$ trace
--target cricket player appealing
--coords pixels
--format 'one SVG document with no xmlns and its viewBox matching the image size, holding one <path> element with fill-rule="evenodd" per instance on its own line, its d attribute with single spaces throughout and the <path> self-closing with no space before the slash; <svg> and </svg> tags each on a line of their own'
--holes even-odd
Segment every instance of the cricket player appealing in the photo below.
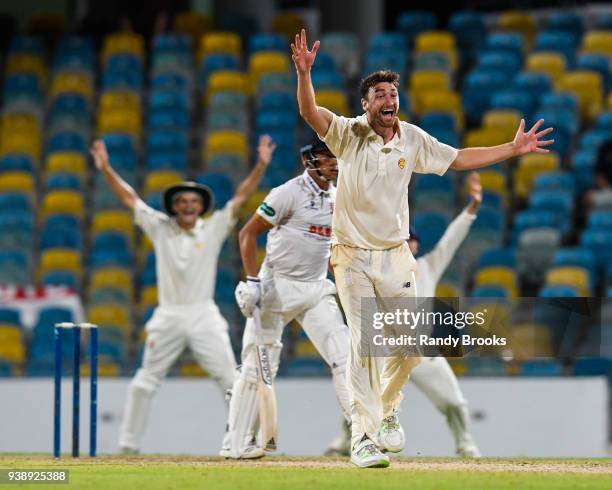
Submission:
<svg viewBox="0 0 612 490">
<path fill-rule="evenodd" d="M 212 207 L 213 195 L 208 187 L 191 182 L 185 182 L 171 187 L 164 192 L 163 201 L 167 215 L 146 205 L 133 189 L 112 168 L 104 143 L 100 141 L 94 142 L 91 151 L 96 166 L 104 175 L 110 187 L 124 205 L 133 210 L 135 222 L 152 241 L 155 249 L 159 305 L 145 327 L 147 335 L 142 364 L 129 386 L 120 433 L 119 445 L 122 451 L 128 453 L 138 452 L 153 398 L 168 370 L 187 346 L 191 349 L 197 362 L 207 371 L 224 392 L 233 385 L 236 365 L 228 333 L 228 325 L 213 300 L 218 256 L 224 241 L 235 224 L 240 209 L 257 187 L 275 148 L 268 136 L 262 136 L 259 142 L 257 163 L 252 171 L 240 184 L 234 196 L 223 209 L 215 211 L 210 217 L 200 218 Z"/>
<path fill-rule="evenodd" d="M 469 415 L 466 401 L 460 388 L 457 379 L 445 357 L 427 357 L 410 372 L 410 380 L 415 384 L 446 418 L 455 443 L 456 455 L 463 457 L 480 457 L 480 452 L 469 430 Z M 417 259 L 416 276 L 420 297 L 431 298 L 435 297 L 436 287 L 441 277 L 453 258 L 457 250 L 467 235 L 475 219 L 482 200 L 482 191 L 479 174 L 473 171 L 468 178 L 470 201 L 466 207 L 451 223 L 432 251 Z M 350 447 L 350 442 L 345 439 L 348 435 L 342 434 L 334 442 L 328 454 L 345 454 L 345 448 Z M 420 244 L 417 232 L 411 227 L 408 243 L 413 257 L 418 255 Z"/>
<path fill-rule="evenodd" d="M 456 149 L 440 142 L 419 128 L 397 118 L 399 74 L 385 70 L 373 73 L 361 82 L 360 89 L 363 115 L 353 118 L 340 117 L 323 107 L 317 106 L 310 71 L 320 44 L 317 40 L 310 51 L 307 46 L 306 34 L 303 29 L 290 46 L 298 78 L 297 98 L 301 116 L 327 144 L 338 160 L 337 198 L 332 223 L 332 249 L 331 260 L 339 295 L 349 326 L 351 342 L 348 366 L 348 384 L 351 401 L 352 439 L 351 462 L 360 467 L 387 467 L 390 459 L 381 451 L 400 452 L 406 442 L 397 415 L 402 389 L 411 371 L 420 361 L 419 357 L 396 355 L 380 360 L 361 353 L 361 297 L 375 298 L 381 312 L 391 311 L 385 299 L 417 296 L 416 263 L 407 243 L 409 237 L 408 186 L 413 172 L 444 174 L 449 167 L 459 171 L 475 169 L 530 152 L 549 152 L 543 147 L 552 144 L 553 140 L 540 140 L 553 129 L 538 131 L 544 120 L 539 120 L 528 132 L 524 132 L 525 123 L 522 119 L 513 142 L 491 147 Z M 364 318 L 365 328 L 371 328 L 371 320 Z"/>
<path fill-rule="evenodd" d="M 331 369 L 337 397 L 344 416 L 349 420 L 349 400 L 346 382 L 346 368 L 349 334 L 335 299 L 336 287 L 327 277 L 331 235 L 331 224 L 335 198 L 335 188 L 332 182 L 337 178 L 337 161 L 323 142 L 318 141 L 301 149 L 306 171 L 271 191 L 253 216 L 242 229 L 239 236 L 241 254 L 247 279 L 236 287 L 237 301 L 247 320 L 243 338 L 242 365 L 233 387 L 229 413 L 228 430 L 231 447 L 223 447 L 220 454 L 232 458 L 256 458 L 264 455 L 264 450 L 256 445 L 256 429 L 258 417 L 257 392 L 257 360 L 255 326 L 252 316 L 255 306 L 261 309 L 262 340 L 268 349 L 273 377 L 277 372 L 281 347 L 281 337 L 284 326 L 293 320 L 297 320 Z M 258 274 L 256 262 L 256 237 L 268 231 L 265 259 Z"/>
</svg>

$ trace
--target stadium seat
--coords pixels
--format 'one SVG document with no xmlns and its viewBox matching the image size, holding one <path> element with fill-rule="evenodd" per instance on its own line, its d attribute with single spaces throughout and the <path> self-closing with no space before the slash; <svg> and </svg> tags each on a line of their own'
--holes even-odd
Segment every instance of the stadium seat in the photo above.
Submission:
<svg viewBox="0 0 612 490">
<path fill-rule="evenodd" d="M 213 21 L 212 16 L 196 11 L 185 11 L 175 14 L 173 21 L 173 30 L 187 35 L 191 37 L 193 41 L 198 41 L 204 33 L 212 29 Z"/>
<path fill-rule="evenodd" d="M 526 199 L 531 191 L 534 181 L 538 175 L 545 172 L 556 171 L 559 167 L 559 156 L 553 153 L 547 154 L 530 154 L 520 157 L 515 177 L 515 191 L 517 196 L 522 199 Z"/>
<path fill-rule="evenodd" d="M 222 153 L 225 154 L 233 154 L 245 161 L 248 159 L 248 142 L 245 134 L 237 131 L 221 131 L 208 134 L 205 142 L 203 156 L 204 161 L 208 161 L 213 155 Z"/>
<path fill-rule="evenodd" d="M 255 88 L 261 75 L 265 73 L 286 73 L 289 68 L 289 57 L 284 53 L 280 53 L 276 51 L 260 51 L 250 56 L 249 63 L 249 74 L 251 87 Z"/>
<path fill-rule="evenodd" d="M 414 53 L 418 55 L 429 52 L 442 53 L 447 56 L 450 62 L 452 72 L 456 70 L 459 62 L 454 35 L 450 32 L 446 31 L 426 31 L 418 34 L 415 39 Z"/>
<path fill-rule="evenodd" d="M 175 171 L 165 170 L 160 170 L 158 171 L 154 171 L 148 174 L 145 178 L 144 186 L 143 187 L 145 195 L 155 192 L 161 192 L 170 186 L 178 183 L 184 181 L 183 175 Z"/>
<path fill-rule="evenodd" d="M 317 104 L 326 108 L 339 115 L 348 116 L 350 115 L 346 94 L 342 91 L 338 90 L 321 90 L 316 93 L 316 98 Z"/>
<path fill-rule="evenodd" d="M 105 267 L 92 272 L 90 283 L 90 290 L 92 291 L 101 288 L 114 288 L 119 289 L 125 293 L 129 297 L 131 297 L 133 291 L 132 280 L 132 273 L 127 269 L 116 267 Z"/>
<path fill-rule="evenodd" d="M 581 50 L 583 53 L 594 54 L 601 54 L 607 56 L 612 56 L 612 32 L 606 31 L 592 30 L 594 31 L 587 31 L 582 40 Z"/>
<path fill-rule="evenodd" d="M 123 54 L 131 54 L 141 59 L 144 57 L 144 40 L 142 36 L 133 32 L 123 31 L 107 35 L 104 39 L 101 54 L 104 61 L 107 62 L 112 55 Z"/>
<path fill-rule="evenodd" d="M 127 237 L 133 238 L 134 229 L 133 218 L 131 214 L 127 211 L 105 211 L 93 215 L 91 230 L 92 235 L 94 236 L 100 233 L 109 232 L 121 232 Z"/>
<path fill-rule="evenodd" d="M 221 70 L 213 73 L 209 78 L 206 90 L 204 102 L 210 99 L 215 93 L 222 91 L 230 91 L 245 94 L 249 93 L 249 81 L 248 77 L 245 73 L 238 71 Z"/>
<path fill-rule="evenodd" d="M 2 324 L 0 322 L 0 360 L 7 361 L 14 364 L 20 364 L 24 362 L 26 354 L 22 338 L 21 331 L 18 327 Z"/>
<path fill-rule="evenodd" d="M 27 254 L 23 251 L 12 250 L 14 251 L 0 251 L 0 284 L 4 284 L 22 286 L 26 286 L 31 284 L 31 273 L 30 260 Z"/>
<path fill-rule="evenodd" d="M 88 315 L 88 319 L 93 323 L 103 328 L 108 327 L 116 327 L 122 330 L 129 335 L 131 328 L 130 314 L 126 308 L 119 305 L 107 304 L 109 305 L 96 305 L 89 308 Z"/>
<path fill-rule="evenodd" d="M 93 93 L 94 89 L 92 80 L 89 74 L 81 72 L 67 71 L 58 73 L 54 76 L 51 85 L 50 94 L 53 98 L 65 94 L 79 94 L 89 100 L 93 97 Z"/>
<path fill-rule="evenodd" d="M 436 28 L 438 23 L 435 13 L 430 11 L 413 10 L 402 12 L 396 20 L 396 27 L 405 37 L 407 43 L 411 45 L 419 33 L 432 30 Z"/>
<path fill-rule="evenodd" d="M 35 190 L 35 185 L 33 176 L 30 172 L 16 171 L 8 171 L 0 174 L 0 192 L 17 192 L 29 195 L 33 197 Z"/>
<path fill-rule="evenodd" d="M 81 256 L 79 252 L 74 250 L 61 248 L 55 248 L 42 251 L 40 257 L 40 266 L 39 273 L 42 275 L 50 271 L 67 270 L 79 275 L 82 273 L 81 264 Z"/>
<path fill-rule="evenodd" d="M 601 76 L 596 72 L 585 70 L 576 70 L 574 71 L 566 72 L 556 85 L 557 91 L 565 91 L 573 93 L 577 96 L 582 117 L 589 121 L 594 119 L 601 111 L 603 97 Z"/>
<path fill-rule="evenodd" d="M 497 26 L 504 31 L 514 32 L 518 32 L 522 34 L 526 42 L 527 46 L 530 46 L 534 39 L 537 29 L 537 25 L 536 18 L 530 13 L 517 10 L 508 11 L 502 12 L 497 21 Z"/>
<path fill-rule="evenodd" d="M 528 55 L 526 65 L 527 70 L 534 72 L 539 72 L 549 75 L 554 83 L 561 78 L 565 71 L 566 67 L 566 58 L 560 53 L 541 51 L 542 52 L 535 52 Z"/>
<path fill-rule="evenodd" d="M 509 297 L 514 298 L 518 296 L 518 286 L 516 274 L 512 269 L 502 266 L 488 266 L 477 271 L 474 280 L 475 286 L 497 286 L 505 288 L 509 292 Z"/>
<path fill-rule="evenodd" d="M 546 276 L 546 285 L 561 285 L 573 287 L 577 289 L 579 296 L 590 296 L 591 286 L 591 281 L 588 270 L 577 266 L 557 266 L 549 270 Z"/>
</svg>

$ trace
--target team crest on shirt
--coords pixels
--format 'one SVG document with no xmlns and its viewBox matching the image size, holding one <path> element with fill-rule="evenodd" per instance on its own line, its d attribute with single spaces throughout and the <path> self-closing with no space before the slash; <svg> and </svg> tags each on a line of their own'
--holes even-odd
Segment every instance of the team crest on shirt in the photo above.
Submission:
<svg viewBox="0 0 612 490">
<path fill-rule="evenodd" d="M 195 242 L 195 246 L 198 250 L 202 250 L 204 248 L 204 244 L 203 243 L 198 241 L 199 242 Z"/>
<path fill-rule="evenodd" d="M 406 162 L 404 158 L 400 158 L 398 162 L 398 164 L 399 168 L 403 170 L 405 168 L 405 164 Z"/>
</svg>

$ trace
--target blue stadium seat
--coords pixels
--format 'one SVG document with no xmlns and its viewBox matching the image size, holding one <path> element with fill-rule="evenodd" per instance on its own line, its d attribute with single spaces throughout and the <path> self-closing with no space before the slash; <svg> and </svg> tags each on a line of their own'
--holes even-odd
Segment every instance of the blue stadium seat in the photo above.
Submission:
<svg viewBox="0 0 612 490">
<path fill-rule="evenodd" d="M 602 130 L 609 130 L 612 126 L 612 110 L 611 110 L 598 114 L 595 123 L 595 129 Z"/>
<path fill-rule="evenodd" d="M 516 249 L 509 247 L 494 249 L 483 252 L 478 262 L 478 266 L 479 268 L 491 266 L 504 266 L 512 269 L 516 268 L 517 261 L 516 258 Z"/>
<path fill-rule="evenodd" d="M 164 33 L 156 36 L 153 41 L 153 50 L 155 53 L 166 52 L 179 52 L 190 51 L 192 48 L 192 41 L 190 37 L 185 34 L 177 33 Z"/>
<path fill-rule="evenodd" d="M 157 170 L 175 170 L 181 173 L 186 173 L 188 164 L 186 151 L 159 150 L 157 151 L 153 151 L 147 156 L 146 167 L 147 172 L 151 172 Z"/>
<path fill-rule="evenodd" d="M 375 71 L 385 69 L 389 69 L 398 72 L 402 78 L 406 73 L 406 69 L 407 57 L 405 53 L 406 52 L 389 50 L 388 51 L 382 50 L 374 50 L 367 52 L 363 71 L 363 75 L 366 76 Z"/>
<path fill-rule="evenodd" d="M 5 193 L 0 193 L 0 214 L 7 211 L 28 212 L 32 212 L 32 204 L 31 199 L 29 195 L 23 193 L 11 192 Z"/>
<path fill-rule="evenodd" d="M 582 247 L 568 247 L 559 249 L 555 253 L 551 265 L 552 267 L 559 266 L 577 266 L 585 268 L 591 273 L 591 277 L 595 278 L 597 273 L 596 264 L 596 257 L 590 249 Z"/>
<path fill-rule="evenodd" d="M 572 33 L 558 30 L 551 30 L 547 31 L 540 31 L 537 35 L 535 41 L 534 50 L 535 52 L 544 51 L 551 51 L 560 53 L 565 56 L 567 63 L 567 68 L 573 67 L 575 57 L 577 41 L 575 37 Z"/>
<path fill-rule="evenodd" d="M 334 70 L 319 70 L 312 72 L 312 83 L 316 90 L 343 90 L 345 86 L 345 81 L 342 75 L 338 72 Z"/>
<path fill-rule="evenodd" d="M 437 18 L 435 13 L 431 11 L 425 11 L 413 10 L 403 12 L 397 17 L 396 24 L 396 29 L 404 35 L 410 46 L 412 44 L 415 38 L 419 33 L 435 29 L 437 25 Z"/>
<path fill-rule="evenodd" d="M 72 151 L 86 153 L 87 151 L 87 142 L 85 138 L 81 133 L 75 132 L 61 132 L 53 135 L 50 139 L 47 146 L 48 152 L 65 151 Z"/>
<path fill-rule="evenodd" d="M 591 230 L 587 229 L 580 235 L 580 245 L 591 250 L 594 254 L 598 265 L 598 267 L 603 267 L 612 260 L 612 230 Z"/>
<path fill-rule="evenodd" d="M 533 99 L 537 99 L 550 91 L 552 86 L 552 82 L 551 77 L 547 74 L 539 72 L 521 72 L 515 76 L 512 82 L 513 87 L 518 90 L 530 94 Z"/>
<path fill-rule="evenodd" d="M 90 265 L 93 269 L 104 267 L 113 266 L 128 268 L 133 265 L 133 258 L 131 254 L 128 250 L 93 250 L 90 255 L 89 259 Z"/>
<path fill-rule="evenodd" d="M 154 75 L 151 81 L 151 88 L 154 90 L 187 90 L 191 85 L 191 81 L 188 75 L 180 72 L 165 72 Z"/>
<path fill-rule="evenodd" d="M 129 152 L 136 153 L 136 144 L 133 137 L 127 134 L 121 133 L 107 133 L 103 135 L 103 140 L 106 146 L 109 153 L 110 154 L 117 152 Z"/>
<path fill-rule="evenodd" d="M 227 54 L 209 54 L 203 58 L 199 68 L 199 83 L 200 87 L 205 87 L 208 79 L 212 73 L 222 70 L 239 70 L 238 60 L 234 56 Z"/>
<path fill-rule="evenodd" d="M 472 226 L 472 228 L 475 232 L 487 230 L 495 231 L 497 233 L 502 233 L 505 225 L 505 220 L 504 213 L 499 209 L 487 206 L 483 206 L 479 211 L 477 217 Z"/>
<path fill-rule="evenodd" d="M 460 148 L 460 139 L 459 134 L 456 130 L 452 129 L 440 128 L 434 128 L 429 131 L 430 135 L 434 137 L 441 142 L 456 148 Z"/>
<path fill-rule="evenodd" d="M 534 181 L 534 191 L 543 190 L 560 190 L 569 192 L 573 194 L 575 190 L 574 180 L 570 173 L 560 171 L 558 172 L 547 172 L 539 174 Z"/>
<path fill-rule="evenodd" d="M 415 228 L 419 231 L 421 253 L 424 254 L 432 250 L 445 231 L 448 225 L 448 221 L 446 217 L 438 213 L 419 213 L 413 220 Z"/>
<path fill-rule="evenodd" d="M 256 33 L 249 38 L 248 49 L 249 54 L 261 51 L 279 51 L 284 54 L 287 50 L 287 40 L 285 36 L 275 33 Z"/>
<path fill-rule="evenodd" d="M 540 98 L 540 109 L 561 109 L 570 110 L 577 114 L 579 110 L 578 99 L 574 93 L 566 92 L 550 92 L 543 94 Z"/>
<path fill-rule="evenodd" d="M 73 271 L 51 271 L 42 276 L 42 286 L 66 286 L 77 290 L 78 284 L 78 280 Z"/>
<path fill-rule="evenodd" d="M 34 163 L 30 157 L 26 155 L 16 154 L 8 154 L 0 158 L 0 172 L 9 171 L 22 171 L 27 172 L 34 173 L 35 169 Z"/>
<path fill-rule="evenodd" d="M 492 32 L 487 37 L 485 41 L 485 49 L 490 50 L 494 50 L 516 55 L 521 59 L 523 58 L 524 42 L 522 35 L 516 32 Z"/>
<path fill-rule="evenodd" d="M 188 140 L 186 132 L 180 131 L 158 130 L 156 131 L 149 131 L 147 139 L 147 148 L 148 152 L 170 150 L 179 150 L 186 151 L 188 148 Z"/>
<path fill-rule="evenodd" d="M 283 92 L 266 92 L 259 97 L 257 103 L 259 110 L 265 109 L 266 110 L 280 110 L 297 112 L 297 107 L 295 97 L 291 94 Z"/>
<path fill-rule="evenodd" d="M 483 14 L 475 11 L 458 11 L 451 14 L 449 21 L 449 28 L 456 38 L 457 44 L 461 54 L 462 64 L 466 65 L 471 62 L 480 48 L 485 42 L 487 31 Z"/>
<path fill-rule="evenodd" d="M 547 286 L 543 286 L 538 292 L 538 297 L 545 298 L 570 297 L 578 297 L 578 293 L 577 289 L 571 286 L 563 285 L 549 285 Z"/>
<path fill-rule="evenodd" d="M 504 89 L 508 84 L 508 80 L 506 74 L 500 71 L 484 70 L 474 70 L 467 75 L 464 81 L 462 92 L 464 110 L 470 121 L 475 123 L 479 122 L 482 116 L 491 106 L 492 98 L 495 93 Z"/>
<path fill-rule="evenodd" d="M 602 86 L 605 94 L 610 88 L 612 78 L 611 77 L 609 65 L 609 57 L 602 54 L 590 53 L 583 53 L 578 56 L 576 60 L 576 69 L 585 70 L 591 70 L 600 74 L 602 79 Z"/>
<path fill-rule="evenodd" d="M 524 376 L 558 376 L 562 374 L 560 365 L 555 361 L 543 359 L 536 359 L 538 360 L 521 361 L 519 373 Z"/>
<path fill-rule="evenodd" d="M 97 234 L 94 238 L 93 246 L 94 250 L 125 250 L 129 248 L 128 239 L 124 233 L 107 231 L 109 232 L 102 232 Z"/>
<path fill-rule="evenodd" d="M 598 230 L 612 230 L 612 211 L 606 210 L 596 210 L 598 211 L 593 211 L 589 214 L 588 219 L 587 225 L 589 229 Z"/>
<path fill-rule="evenodd" d="M 587 149 L 579 149 L 572 155 L 571 162 L 572 174 L 574 175 L 576 182 L 577 190 L 581 192 L 594 186 L 594 171 L 597 159 L 597 153 L 592 147 Z"/>
<path fill-rule="evenodd" d="M 286 364 L 286 367 L 282 370 L 287 376 L 300 377 L 308 377 L 312 376 L 314 377 L 329 376 L 329 368 L 322 358 L 308 358 L 298 358 L 293 360 Z"/>
<path fill-rule="evenodd" d="M 295 127 L 297 124 L 297 118 L 295 112 L 291 111 L 273 110 L 262 110 L 257 114 L 255 124 L 258 132 L 264 132 L 282 130 L 288 128 Z"/>
<path fill-rule="evenodd" d="M 39 79 L 36 75 L 29 73 L 17 73 L 9 75 L 5 80 L 4 89 L 4 99 L 7 103 L 9 102 L 14 103 L 23 101 L 27 103 L 38 105 L 42 104 L 43 100 L 43 95 Z"/>
<path fill-rule="evenodd" d="M 47 180 L 47 191 L 64 189 L 67 190 L 81 191 L 81 180 L 79 176 L 75 174 L 60 172 L 55 172 L 48 175 Z"/>
<path fill-rule="evenodd" d="M 501 50 L 487 50 L 479 53 L 476 70 L 491 70 L 504 72 L 508 77 L 512 77 L 518 73 L 522 66 L 522 60 L 518 54 Z"/>
<path fill-rule="evenodd" d="M 512 109 L 518 112 L 528 120 L 534 108 L 534 98 L 529 93 L 516 89 L 512 89 L 508 90 L 502 90 L 494 93 L 491 100 L 491 109 Z"/>
<path fill-rule="evenodd" d="M 19 54 L 30 54 L 43 56 L 45 53 L 44 43 L 42 38 L 38 37 L 22 35 L 16 35 L 11 38 L 8 51 L 10 55 Z"/>
<path fill-rule="evenodd" d="M 0 307 L 0 323 L 5 324 L 15 325 L 16 326 L 21 327 L 21 323 L 19 310 L 8 307 Z"/>
<path fill-rule="evenodd" d="M 74 318 L 71 310 L 66 308 L 58 307 L 44 307 L 39 310 L 38 317 L 34 329 L 34 337 L 38 337 L 38 334 L 42 334 L 42 338 L 50 343 L 53 341 L 53 327 L 55 323 L 68 322 L 73 322 Z"/>
<path fill-rule="evenodd" d="M 81 234 L 78 228 L 70 228 L 66 227 L 54 228 L 47 225 L 41 235 L 40 240 L 40 251 L 50 248 L 67 248 L 80 250 L 82 246 L 82 239 Z"/>
<path fill-rule="evenodd" d="M 149 106 L 150 110 L 171 109 L 181 109 L 187 111 L 189 107 L 189 100 L 187 95 L 183 92 L 175 90 L 155 90 L 150 93 L 149 98 Z"/>
<path fill-rule="evenodd" d="M 565 31 L 572 34 L 577 41 L 581 38 L 584 31 L 584 20 L 579 14 L 569 11 L 560 10 L 553 11 L 548 19 L 548 29 L 558 31 Z"/>
<path fill-rule="evenodd" d="M 475 288 L 472 292 L 471 297 L 478 298 L 498 298 L 507 299 L 508 295 L 508 292 L 506 288 L 493 286 L 480 286 Z"/>
<path fill-rule="evenodd" d="M 147 125 L 151 131 L 152 130 L 168 129 L 173 130 L 177 129 L 184 130 L 188 129 L 190 122 L 190 118 L 189 113 L 181 109 L 176 110 L 174 109 L 165 110 L 160 110 L 150 111 L 148 115 Z"/>
<path fill-rule="evenodd" d="M 54 214 L 47 217 L 45 223 L 47 229 L 57 229 L 80 230 L 80 221 L 76 216 L 68 214 Z"/>
<path fill-rule="evenodd" d="M 227 175 L 219 173 L 202 173 L 196 178 L 196 182 L 209 186 L 213 191 L 215 198 L 215 209 L 222 209 L 228 201 L 233 197 L 234 190 L 232 181 Z"/>
<path fill-rule="evenodd" d="M 102 87 L 104 91 L 123 90 L 140 91 L 143 86 L 143 74 L 139 71 L 108 71 L 108 70 L 103 73 L 102 82 Z"/>
<path fill-rule="evenodd" d="M 93 71 L 95 60 L 94 44 L 92 39 L 88 37 L 69 36 L 61 38 L 56 49 L 56 54 L 54 62 L 54 69 L 58 70 L 68 70 L 73 69 L 78 70 Z"/>
<path fill-rule="evenodd" d="M 516 239 L 525 230 L 533 228 L 556 228 L 557 226 L 558 219 L 555 213 L 549 210 L 533 209 L 529 209 L 527 210 L 516 213 L 514 219 L 514 234 Z"/>
<path fill-rule="evenodd" d="M 400 32 L 380 32 L 371 36 L 368 43 L 368 50 L 373 52 L 378 50 L 385 51 L 395 51 L 405 55 L 407 48 L 405 35 Z"/>
<path fill-rule="evenodd" d="M 557 219 L 557 225 L 565 235 L 570 231 L 571 221 L 571 217 L 574 205 L 574 201 L 572 193 L 567 191 L 553 190 L 535 190 L 529 197 L 530 208 L 536 210 L 550 211 L 556 215 Z"/>
<path fill-rule="evenodd" d="M 72 115 L 87 114 L 89 113 L 89 105 L 87 100 L 82 94 L 61 94 L 54 99 L 50 110 L 51 114 L 51 119 L 59 115 L 68 114 Z"/>
<path fill-rule="evenodd" d="M 456 129 L 456 120 L 451 113 L 434 112 L 430 112 L 421 116 L 419 123 L 420 127 L 427 132 L 431 131 L 435 128 Z"/>
<path fill-rule="evenodd" d="M 579 139 L 579 146 L 582 148 L 592 148 L 596 150 L 602 145 L 606 142 L 612 140 L 612 128 L 608 128 L 606 129 L 594 129 L 586 131 L 582 133 Z"/>
</svg>

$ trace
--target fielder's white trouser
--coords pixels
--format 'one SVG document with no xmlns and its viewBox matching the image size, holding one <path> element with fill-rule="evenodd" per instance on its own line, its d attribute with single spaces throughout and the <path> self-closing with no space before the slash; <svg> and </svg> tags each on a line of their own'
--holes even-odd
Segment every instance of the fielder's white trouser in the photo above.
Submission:
<svg viewBox="0 0 612 490">
<path fill-rule="evenodd" d="M 391 414 L 398 406 L 402 398 L 402 389 L 413 367 L 420 363 L 421 357 L 403 357 L 399 355 L 392 355 L 383 359 L 362 355 L 360 347 L 362 322 L 361 313 L 361 298 L 376 298 L 378 311 L 390 311 L 390 306 L 385 303 L 385 298 L 415 297 L 417 295 L 415 277 L 416 262 L 406 243 L 395 248 L 381 251 L 367 250 L 341 245 L 335 245 L 332 250 L 331 263 L 334 269 L 335 281 L 348 324 L 351 335 L 348 368 L 348 383 L 351 406 L 352 436 L 352 448 L 366 434 L 372 441 L 377 442 L 377 432 L 383 418 Z"/>
<path fill-rule="evenodd" d="M 207 303 L 189 306 L 159 306 L 145 326 L 147 334 L 142 364 L 129 386 L 120 433 L 119 446 L 124 448 L 139 449 L 141 440 L 150 410 L 151 401 L 166 374 L 186 347 L 190 348 L 196 361 L 217 383 L 223 392 L 231 388 L 234 380 L 236 364 L 228 332 L 228 325 L 213 300 Z"/>
<path fill-rule="evenodd" d="M 337 397 L 342 411 L 348 420 L 349 400 L 346 379 L 347 346 L 349 341 L 349 334 L 335 299 L 336 286 L 330 281 L 303 282 L 271 275 L 269 271 L 262 271 L 260 275 L 262 282 L 261 317 L 262 329 L 262 342 L 268 346 L 272 372 L 276 375 L 282 346 L 281 339 L 283 327 L 293 320 L 298 321 L 313 344 L 331 369 Z M 231 398 L 228 426 L 230 432 L 231 450 L 235 457 L 240 457 L 245 447 L 254 435 L 258 418 L 258 408 L 256 394 L 257 372 L 256 336 L 253 319 L 248 319 L 243 333 L 242 362 L 240 373 L 235 380 Z"/>
<path fill-rule="evenodd" d="M 469 417 L 467 403 L 459 386 L 457 379 L 448 362 L 444 357 L 430 357 L 424 359 L 412 372 L 410 376 L 411 381 L 415 384 L 442 413 L 447 419 L 448 425 L 453 435 L 456 447 L 458 451 L 469 446 L 476 446 L 469 430 Z"/>
</svg>

